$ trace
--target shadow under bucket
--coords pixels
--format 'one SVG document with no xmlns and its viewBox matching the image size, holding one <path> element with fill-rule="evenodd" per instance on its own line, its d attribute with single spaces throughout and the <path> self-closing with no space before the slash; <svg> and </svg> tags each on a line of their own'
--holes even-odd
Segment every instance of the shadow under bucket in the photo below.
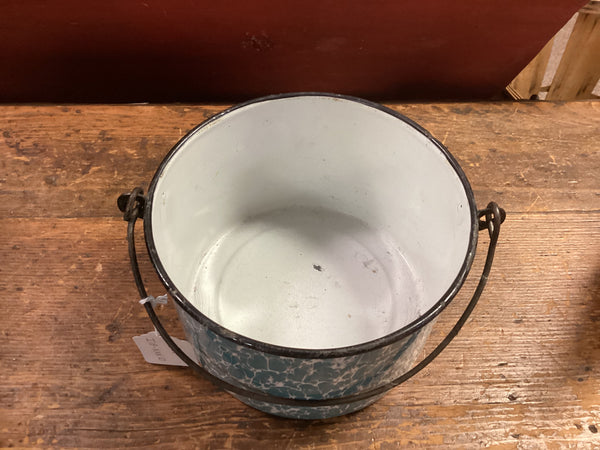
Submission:
<svg viewBox="0 0 600 450">
<path fill-rule="evenodd" d="M 137 266 L 133 237 L 135 219 L 143 217 L 146 243 L 153 265 L 174 300 L 188 340 L 193 344 L 200 366 L 183 354 L 161 326 L 149 301 L 145 306 L 160 334 L 189 366 L 245 403 L 266 412 L 292 418 L 314 419 L 343 415 L 365 407 L 427 365 L 450 342 L 470 314 L 487 280 L 504 212 L 493 203 L 478 213 L 467 178 L 448 150 L 418 125 L 386 107 L 355 98 L 329 94 L 301 93 L 262 98 L 228 109 L 199 125 L 178 142 L 159 166 L 145 197 L 139 188 L 119 198 L 119 205 L 129 223 L 128 232 L 133 271 L 141 297 L 147 297 Z M 414 367 L 435 318 L 459 291 L 473 262 L 479 229 L 488 229 L 491 239 L 483 276 L 471 302 L 455 327 L 439 346 Z"/>
</svg>

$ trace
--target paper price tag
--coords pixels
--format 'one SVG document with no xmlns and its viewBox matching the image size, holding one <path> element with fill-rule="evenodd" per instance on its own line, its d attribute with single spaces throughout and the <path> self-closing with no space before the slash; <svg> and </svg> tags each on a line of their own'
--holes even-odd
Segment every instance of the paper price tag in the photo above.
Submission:
<svg viewBox="0 0 600 450">
<path fill-rule="evenodd" d="M 149 363 L 166 365 L 187 366 L 168 346 L 157 331 L 153 331 L 142 335 L 132 337 L 141 352 L 145 360 Z M 197 362 L 192 345 L 187 341 L 172 337 L 173 340 L 185 354 L 193 360 Z"/>
</svg>

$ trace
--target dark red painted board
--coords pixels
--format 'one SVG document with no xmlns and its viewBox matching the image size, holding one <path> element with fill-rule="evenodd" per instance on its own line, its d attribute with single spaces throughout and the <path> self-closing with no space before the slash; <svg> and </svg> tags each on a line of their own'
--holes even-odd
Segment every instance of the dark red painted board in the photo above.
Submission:
<svg viewBox="0 0 600 450">
<path fill-rule="evenodd" d="M 0 0 L 0 102 L 132 102 L 155 101 L 229 101 L 288 91 L 326 91 L 357 95 L 375 100 L 464 99 L 491 98 L 498 94 L 556 32 L 587 1 L 460 0 L 452 1 L 390 0 L 373 1 L 339 0 L 236 0 L 224 1 L 164 0 L 52 0 Z"/>
</svg>

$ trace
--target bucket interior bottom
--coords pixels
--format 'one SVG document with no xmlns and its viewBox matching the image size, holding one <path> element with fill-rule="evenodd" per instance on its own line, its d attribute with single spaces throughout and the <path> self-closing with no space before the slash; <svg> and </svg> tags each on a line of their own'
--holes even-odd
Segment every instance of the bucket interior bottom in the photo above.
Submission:
<svg viewBox="0 0 600 450">
<path fill-rule="evenodd" d="M 244 220 L 224 233 L 200 259 L 187 297 L 202 313 L 226 328 L 253 339 L 281 346 L 311 349 L 335 348 L 358 344 L 382 337 L 413 321 L 422 313 L 423 295 L 422 283 L 402 254 L 401 247 L 384 232 L 373 228 L 357 218 L 327 209 L 300 207 L 291 207 L 268 212 Z"/>
</svg>

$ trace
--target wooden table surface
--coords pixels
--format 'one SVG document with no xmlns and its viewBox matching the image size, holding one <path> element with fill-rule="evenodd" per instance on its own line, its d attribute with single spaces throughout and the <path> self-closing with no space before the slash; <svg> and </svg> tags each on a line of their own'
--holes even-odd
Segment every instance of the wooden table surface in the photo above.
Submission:
<svg viewBox="0 0 600 450">
<path fill-rule="evenodd" d="M 468 175 L 480 209 L 493 199 L 508 211 L 489 284 L 473 315 L 454 342 L 427 369 L 368 408 L 344 417 L 314 422 L 275 418 L 251 409 L 183 368 L 146 364 L 131 338 L 153 329 L 138 299 L 129 267 L 125 237 L 126 225 L 116 207 L 117 195 L 139 184 L 146 186 L 165 154 L 188 130 L 224 107 L 192 105 L 138 105 L 0 106 L 0 291 L 3 303 L 0 319 L 0 447 L 25 447 L 290 448 L 394 448 L 398 446 L 538 448 L 600 448 L 600 102 L 565 103 L 482 103 L 393 105 L 395 109 L 418 122 L 448 146 Z M 474 287 L 488 240 L 483 232 L 471 277 L 454 302 L 442 315 L 426 347 L 430 350 L 456 320 Z M 145 254 L 139 258 L 151 293 L 164 293 Z M 172 305 L 159 308 L 167 328 L 176 336 L 183 336 Z"/>
</svg>

